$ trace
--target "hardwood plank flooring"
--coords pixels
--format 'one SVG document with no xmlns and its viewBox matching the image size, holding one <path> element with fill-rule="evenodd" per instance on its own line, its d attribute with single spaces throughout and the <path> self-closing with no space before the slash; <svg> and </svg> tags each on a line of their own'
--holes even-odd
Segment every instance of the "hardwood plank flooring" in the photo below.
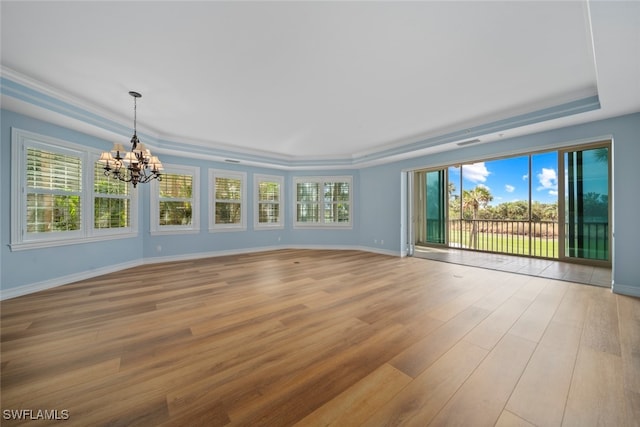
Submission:
<svg viewBox="0 0 640 427">
<path fill-rule="evenodd" d="M 2 425 L 138 426 L 370 426 L 403 425 L 528 426 L 595 425 L 638 426 L 640 407 L 640 299 L 612 294 L 608 289 L 538 277 L 415 258 L 399 258 L 356 251 L 282 250 L 276 251 L 143 266 L 0 302 L 1 390 Z M 42 420 L 47 415 L 68 414 L 68 420 Z"/>
</svg>

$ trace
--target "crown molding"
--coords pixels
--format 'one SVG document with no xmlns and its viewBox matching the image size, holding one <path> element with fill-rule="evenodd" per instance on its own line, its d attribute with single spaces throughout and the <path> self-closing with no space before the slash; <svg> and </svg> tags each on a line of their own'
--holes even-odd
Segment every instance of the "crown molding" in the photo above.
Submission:
<svg viewBox="0 0 640 427">
<path fill-rule="evenodd" d="M 282 155 L 265 151 L 249 150 L 218 143 L 185 138 L 175 135 L 164 135 L 152 130 L 142 128 L 140 133 L 151 148 L 158 153 L 283 170 L 356 169 L 393 162 L 446 149 L 455 149 L 455 142 L 476 138 L 486 143 L 489 135 L 513 129 L 600 109 L 600 100 L 597 94 L 497 120 L 449 131 L 416 140 L 409 139 L 365 152 L 359 152 L 346 157 L 336 158 L 326 157 L 302 158 L 291 155 Z M 1 65 L 0 84 L 0 93 L 3 99 L 3 108 L 22 104 L 21 113 L 28 111 L 28 115 L 68 127 L 70 122 L 75 122 L 83 132 L 102 138 L 115 136 L 126 137 L 131 133 L 130 124 L 123 118 L 73 97 L 45 84 Z"/>
</svg>

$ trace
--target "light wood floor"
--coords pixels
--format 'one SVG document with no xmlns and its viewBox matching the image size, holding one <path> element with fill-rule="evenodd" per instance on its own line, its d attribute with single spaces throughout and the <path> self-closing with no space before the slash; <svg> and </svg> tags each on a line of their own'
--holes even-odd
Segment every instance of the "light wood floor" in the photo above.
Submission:
<svg viewBox="0 0 640 427">
<path fill-rule="evenodd" d="M 640 300 L 615 294 L 598 287 L 414 258 L 399 258 L 362 252 L 287 250 L 144 266 L 1 302 L 1 404 L 3 417 L 12 409 L 68 410 L 69 420 L 50 424 L 89 426 L 110 425 L 224 426 L 361 426 L 403 425 L 520 426 L 637 426 L 640 419 Z M 3 418 L 1 425 L 20 424 Z M 40 419 L 31 425 L 49 425 Z"/>
</svg>

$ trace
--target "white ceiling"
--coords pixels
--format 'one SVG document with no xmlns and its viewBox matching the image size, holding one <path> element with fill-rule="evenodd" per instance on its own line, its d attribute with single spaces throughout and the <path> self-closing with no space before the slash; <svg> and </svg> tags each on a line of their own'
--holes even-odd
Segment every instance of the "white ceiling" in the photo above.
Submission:
<svg viewBox="0 0 640 427">
<path fill-rule="evenodd" d="M 138 125 L 163 139 L 205 146 L 304 159 L 348 158 L 400 146 L 598 95 L 601 109 L 501 132 L 509 136 L 640 111 L 640 7 L 638 2 L 481 2 L 215 2 L 209 1 L 187 2 L 150 1 L 136 2 L 2 2 L 2 66 L 131 125 L 133 103 L 127 92 L 134 89 L 144 95 L 138 103 Z M 483 142 L 499 136 L 482 135 Z M 4 96 L 2 105 L 11 105 Z"/>
</svg>

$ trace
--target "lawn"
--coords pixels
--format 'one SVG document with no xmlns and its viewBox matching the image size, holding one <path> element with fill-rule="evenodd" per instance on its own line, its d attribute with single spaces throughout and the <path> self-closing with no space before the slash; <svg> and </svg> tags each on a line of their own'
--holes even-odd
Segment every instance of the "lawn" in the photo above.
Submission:
<svg viewBox="0 0 640 427">
<path fill-rule="evenodd" d="M 549 258 L 558 258 L 558 239 L 550 237 L 539 237 L 517 234 L 504 234 L 481 232 L 477 232 L 477 241 L 474 246 L 470 239 L 470 232 L 464 230 L 461 237 L 464 237 L 460 243 L 460 231 L 451 231 L 450 238 L 450 245 L 486 251 L 518 255 L 528 255 Z"/>
</svg>

